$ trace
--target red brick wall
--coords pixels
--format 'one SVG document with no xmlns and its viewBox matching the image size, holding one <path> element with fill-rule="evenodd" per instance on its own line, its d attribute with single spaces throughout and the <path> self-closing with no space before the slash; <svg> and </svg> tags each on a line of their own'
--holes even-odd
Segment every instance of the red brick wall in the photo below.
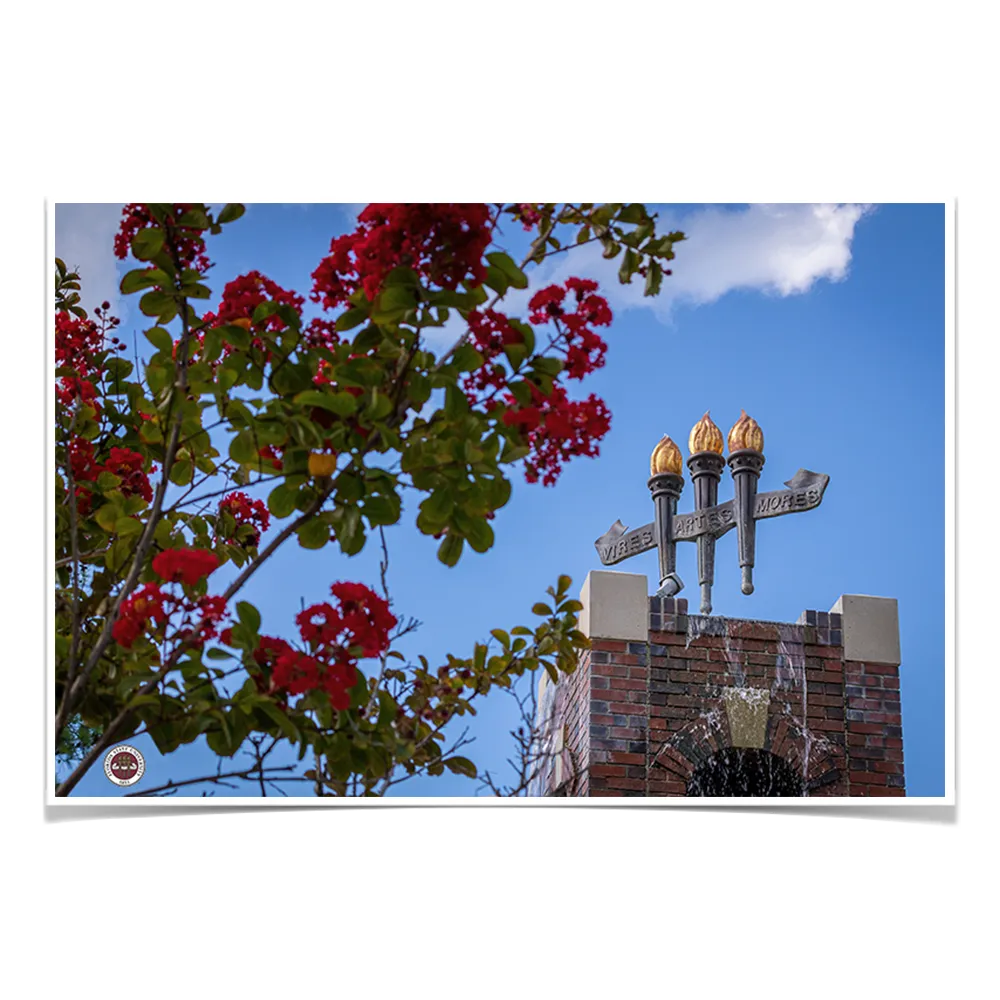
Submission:
<svg viewBox="0 0 1000 1000">
<path fill-rule="evenodd" d="M 764 749 L 782 759 L 803 781 L 809 796 L 905 795 L 898 667 L 845 661 L 839 616 L 807 612 L 797 625 L 726 619 L 695 619 L 719 634 L 698 634 L 697 626 L 690 633 L 685 601 L 651 599 L 651 628 L 646 643 L 596 639 L 574 675 L 561 682 L 555 711 L 567 724 L 562 794 L 605 796 L 682 796 L 695 769 L 717 752 L 732 745 L 723 693 L 727 687 L 765 688 L 770 694 Z M 570 759 L 578 775 L 570 788 L 565 782 Z"/>
</svg>

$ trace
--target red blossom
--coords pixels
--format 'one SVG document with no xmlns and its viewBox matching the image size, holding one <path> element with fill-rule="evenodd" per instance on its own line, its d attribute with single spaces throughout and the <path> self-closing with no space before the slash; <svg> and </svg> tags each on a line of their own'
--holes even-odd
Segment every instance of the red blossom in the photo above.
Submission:
<svg viewBox="0 0 1000 1000">
<path fill-rule="evenodd" d="M 158 583 L 149 583 L 135 591 L 123 601 L 119 611 L 119 616 L 112 628 L 112 636 L 118 644 L 125 648 L 131 648 L 137 638 L 146 631 L 150 621 L 159 626 L 166 622 L 168 615 L 165 604 L 171 599 L 163 593 Z"/>
<path fill-rule="evenodd" d="M 357 290 L 362 289 L 370 302 L 375 300 L 388 273 L 399 266 L 411 267 L 426 283 L 453 290 L 462 282 L 481 285 L 487 273 L 481 257 L 491 241 L 489 207 L 484 204 L 405 204 L 383 203 L 370 205 L 360 214 L 358 227 L 354 232 L 333 240 L 328 254 L 313 273 L 314 283 L 311 298 L 328 309 L 344 305 Z"/>
<path fill-rule="evenodd" d="M 323 348 L 331 349 L 341 342 L 340 336 L 336 329 L 335 321 L 316 317 L 310 320 L 302 332 L 304 344 L 310 349 Z"/>
<path fill-rule="evenodd" d="M 129 254 L 133 237 L 142 229 L 159 226 L 150 211 L 148 204 L 133 203 L 125 206 L 122 213 L 122 220 L 114 241 L 114 252 L 118 258 L 124 260 Z M 209 268 L 210 262 L 206 254 L 204 241 L 200 234 L 201 230 L 197 227 L 186 227 L 176 232 L 175 239 L 175 248 L 182 267 L 189 267 L 203 273 Z M 185 212 L 202 206 L 191 203 L 172 204 L 172 210 L 167 216 L 167 221 L 176 223 Z"/>
<path fill-rule="evenodd" d="M 505 400 L 510 408 L 504 415 L 504 422 L 510 426 L 516 425 L 526 432 L 532 452 L 525 460 L 525 478 L 530 484 L 542 479 L 543 485 L 554 485 L 566 461 L 575 456 L 593 457 L 599 455 L 599 442 L 610 429 L 610 412 L 602 399 L 592 394 L 584 401 L 569 400 L 564 387 L 555 384 L 549 397 L 533 388 L 533 406 L 521 407 L 510 393 Z"/>
<path fill-rule="evenodd" d="M 326 692 L 333 707 L 343 711 L 350 707 L 350 689 L 357 683 L 358 675 L 356 664 L 358 657 L 379 656 L 389 649 L 389 633 L 397 622 L 386 601 L 362 584 L 339 582 L 332 585 L 331 592 L 337 603 L 319 603 L 303 610 L 296 618 L 301 638 L 308 648 L 307 652 L 295 649 L 282 639 L 263 636 L 254 657 L 259 666 L 271 671 L 268 692 L 298 695 L 317 689 Z"/>
<path fill-rule="evenodd" d="M 535 204 L 523 203 L 515 203 L 516 217 L 520 219 L 525 230 L 531 230 L 544 217 Z"/>
<path fill-rule="evenodd" d="M 580 379 L 604 365 L 607 343 L 590 328 L 597 326 L 609 326 L 612 320 L 612 313 L 605 299 L 595 294 L 598 286 L 594 280 L 572 277 L 566 280 L 564 287 L 553 285 L 538 291 L 529 302 L 529 317 L 534 324 L 554 323 L 559 333 L 556 343 L 563 353 L 564 370 L 569 378 Z M 576 301 L 574 310 L 567 309 L 566 303 L 567 293 L 573 293 Z"/>
<path fill-rule="evenodd" d="M 120 488 L 124 496 L 140 495 L 148 504 L 153 498 L 153 493 L 147 474 L 142 470 L 145 460 L 142 455 L 127 448 L 111 447 L 110 456 L 103 469 L 120 477 L 122 481 Z"/>
<path fill-rule="evenodd" d="M 246 494 L 238 491 L 227 495 L 220 502 L 218 511 L 221 516 L 224 512 L 232 516 L 238 527 L 244 524 L 251 524 L 254 529 L 254 535 L 246 541 L 255 548 L 259 543 L 262 531 L 266 531 L 270 523 L 270 514 L 264 502 L 258 499 L 252 499 Z"/>
<path fill-rule="evenodd" d="M 181 548 L 169 549 L 160 553 L 153 559 L 152 568 L 163 580 L 175 582 L 179 581 L 188 585 L 194 585 L 211 574 L 219 565 L 219 558 L 211 551 L 199 549 Z"/>
<path fill-rule="evenodd" d="M 278 446 L 267 445 L 259 449 L 259 457 L 266 462 L 270 463 L 276 471 L 281 471 L 283 467 L 282 457 L 283 449 Z"/>
<path fill-rule="evenodd" d="M 55 355 L 56 367 L 70 367 L 82 377 L 86 377 L 96 371 L 93 364 L 93 358 L 103 347 L 103 334 L 92 320 L 78 318 L 67 312 L 58 311 L 55 320 Z"/>
<path fill-rule="evenodd" d="M 74 377 L 64 376 L 56 388 L 56 396 L 59 403 L 64 406 L 68 406 L 76 399 L 80 399 L 83 405 L 92 409 L 99 414 L 101 409 L 97 401 L 97 389 L 91 382 Z"/>
</svg>

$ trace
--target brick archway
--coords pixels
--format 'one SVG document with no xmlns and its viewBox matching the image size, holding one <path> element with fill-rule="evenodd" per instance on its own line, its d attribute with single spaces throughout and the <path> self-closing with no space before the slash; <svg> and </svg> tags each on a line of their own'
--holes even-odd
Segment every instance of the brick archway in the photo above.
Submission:
<svg viewBox="0 0 1000 1000">
<path fill-rule="evenodd" d="M 657 749 L 652 748 L 647 766 L 648 795 L 686 795 L 689 784 L 697 769 L 725 751 L 742 748 L 732 738 L 728 715 L 720 698 L 711 708 L 676 732 Z M 845 757 L 843 748 L 827 739 L 807 732 L 795 718 L 772 710 L 768 716 L 763 744 L 759 749 L 774 755 L 804 781 L 807 796 L 834 796 L 847 794 Z"/>
</svg>

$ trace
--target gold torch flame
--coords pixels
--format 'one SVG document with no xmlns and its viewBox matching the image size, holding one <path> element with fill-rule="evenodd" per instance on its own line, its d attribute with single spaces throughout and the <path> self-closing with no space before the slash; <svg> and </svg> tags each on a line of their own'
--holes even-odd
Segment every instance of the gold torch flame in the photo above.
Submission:
<svg viewBox="0 0 1000 1000">
<path fill-rule="evenodd" d="M 681 476 L 682 462 L 680 450 L 668 435 L 664 435 L 652 452 L 650 463 L 650 469 L 651 475 L 670 473 Z"/>
<path fill-rule="evenodd" d="M 713 452 L 721 455 L 723 451 L 723 439 L 721 431 L 711 419 L 707 410 L 704 415 L 692 429 L 689 438 L 689 453 L 694 454 L 701 452 Z"/>
<path fill-rule="evenodd" d="M 741 409 L 741 415 L 730 431 L 728 437 L 728 445 L 730 453 L 740 450 L 749 449 L 763 454 L 764 435 L 759 425 Z"/>
</svg>

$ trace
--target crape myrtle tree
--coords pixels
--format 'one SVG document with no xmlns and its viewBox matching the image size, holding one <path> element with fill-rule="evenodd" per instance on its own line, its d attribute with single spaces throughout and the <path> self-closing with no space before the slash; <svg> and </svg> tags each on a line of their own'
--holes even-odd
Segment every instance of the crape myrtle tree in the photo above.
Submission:
<svg viewBox="0 0 1000 1000">
<path fill-rule="evenodd" d="M 490 521 L 511 495 L 511 474 L 519 465 L 527 482 L 551 485 L 574 456 L 596 456 L 612 417 L 602 399 L 577 387 L 604 362 L 612 313 L 594 281 L 575 278 L 537 290 L 522 317 L 503 309 L 508 290 L 528 287 L 530 269 L 546 258 L 598 240 L 607 258 L 620 257 L 620 281 L 644 278 L 646 295 L 657 295 L 681 233 L 657 233 L 655 216 L 640 204 L 372 204 L 360 213 L 355 231 L 334 239 L 313 273 L 310 295 L 324 315 L 303 321 L 304 298 L 254 270 L 226 284 L 214 307 L 209 283 L 211 238 L 244 214 L 241 205 L 128 204 L 113 246 L 118 257 L 135 259 L 120 285 L 148 319 L 146 361 L 127 361 L 108 302 L 88 312 L 81 306 L 81 276 L 55 261 L 56 422 L 55 744 L 67 772 L 55 791 L 65 797 L 114 743 L 146 733 L 164 755 L 203 736 L 220 761 L 211 782 L 230 774 L 260 784 L 297 781 L 321 795 L 379 794 L 410 775 L 455 772 L 476 778 L 477 768 L 442 731 L 453 719 L 475 712 L 476 700 L 542 668 L 553 678 L 573 670 L 586 643 L 564 575 L 533 608 L 533 625 L 493 629 L 490 640 L 436 664 L 408 661 L 393 645 L 415 625 L 396 618 L 387 589 L 337 579 L 292 621 L 267 622 L 239 592 L 283 544 L 355 554 L 381 534 L 385 585 L 384 527 L 413 516 L 418 530 L 440 540 L 437 557 L 452 568 L 468 548 L 481 554 L 495 544 Z M 519 264 L 501 248 L 504 227 L 521 226 L 531 234 L 530 252 Z M 427 349 L 425 331 L 459 320 L 461 331 L 443 354 Z M 298 766 L 269 766 L 267 756 L 282 744 L 298 750 Z M 213 583 L 225 563 L 234 565 L 228 586 Z M 253 752 L 251 767 L 229 762 L 241 749 Z"/>
</svg>

